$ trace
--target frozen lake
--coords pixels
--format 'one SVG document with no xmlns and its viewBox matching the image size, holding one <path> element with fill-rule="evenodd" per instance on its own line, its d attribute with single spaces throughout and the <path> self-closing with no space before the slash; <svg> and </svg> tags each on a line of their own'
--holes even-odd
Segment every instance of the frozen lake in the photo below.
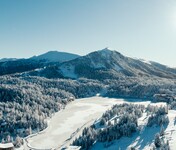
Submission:
<svg viewBox="0 0 176 150">
<path fill-rule="evenodd" d="M 38 149 L 45 149 L 56 148 L 61 148 L 64 143 L 64 147 L 65 146 L 72 142 L 73 138 L 74 140 L 74 134 L 73 134 L 76 130 L 79 131 L 76 135 L 80 134 L 83 128 L 90 125 L 98 118 L 108 109 L 112 107 L 112 105 L 119 103 L 124 103 L 123 99 L 114 99 L 98 97 L 94 97 L 90 98 L 78 99 L 74 101 L 67 105 L 65 109 L 55 114 L 50 120 L 49 126 L 44 132 L 33 137 L 28 139 L 28 142 L 30 146 Z M 72 140 L 66 140 L 69 139 L 72 134 L 73 136 Z M 78 130 L 76 129 L 81 128 Z"/>
</svg>

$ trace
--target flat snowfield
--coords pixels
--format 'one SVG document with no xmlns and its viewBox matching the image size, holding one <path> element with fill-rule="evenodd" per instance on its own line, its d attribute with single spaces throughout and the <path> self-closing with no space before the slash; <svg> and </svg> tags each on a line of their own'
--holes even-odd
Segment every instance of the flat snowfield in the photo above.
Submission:
<svg viewBox="0 0 176 150">
<path fill-rule="evenodd" d="M 116 99 L 97 97 L 93 97 L 91 98 L 77 99 L 66 106 L 66 108 L 55 114 L 49 121 L 49 127 L 41 133 L 31 138 L 27 139 L 30 146 L 37 149 L 47 149 L 56 148 L 61 149 L 62 146 L 67 146 L 74 140 L 75 136 L 78 136 L 78 134 L 81 134 L 82 129 L 87 126 L 91 125 L 94 121 L 95 120 L 102 116 L 102 115 L 106 110 L 111 108 L 113 104 L 119 104 L 124 102 L 124 100 L 122 99 Z"/>
<path fill-rule="evenodd" d="M 115 104 L 121 104 L 125 102 L 128 103 L 146 105 L 150 104 L 158 106 L 165 105 L 165 103 L 151 103 L 150 101 L 130 100 L 126 101 L 123 99 L 117 99 L 98 97 L 92 97 L 90 98 L 78 99 L 72 102 L 66 106 L 66 108 L 58 112 L 49 120 L 49 124 L 48 128 L 43 131 L 39 134 L 27 139 L 29 146 L 33 148 L 42 150 L 43 149 L 61 149 L 64 147 L 68 146 L 72 143 L 75 138 L 81 135 L 83 128 L 92 125 L 95 120 L 100 118 L 105 111 L 109 109 Z M 138 121 L 139 126 L 143 129 L 140 133 L 134 133 L 133 137 L 127 138 L 129 137 L 124 137 L 116 141 L 110 146 L 105 148 L 103 143 L 96 143 L 92 148 L 92 150 L 104 149 L 113 150 L 117 148 L 126 149 L 130 149 L 130 146 L 134 146 L 140 150 L 146 150 L 150 149 L 153 143 L 154 135 L 160 131 L 160 127 L 153 127 L 149 128 L 145 127 L 147 122 L 145 113 Z M 166 128 L 166 137 L 170 142 L 171 149 L 176 150 L 175 143 L 175 137 L 176 133 L 175 126 L 175 117 L 176 111 L 169 111 L 169 124 Z"/>
</svg>

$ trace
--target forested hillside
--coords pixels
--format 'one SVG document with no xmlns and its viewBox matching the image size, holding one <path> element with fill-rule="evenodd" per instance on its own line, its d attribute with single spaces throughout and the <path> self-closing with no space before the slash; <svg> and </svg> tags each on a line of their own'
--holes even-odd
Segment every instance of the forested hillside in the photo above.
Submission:
<svg viewBox="0 0 176 150">
<path fill-rule="evenodd" d="M 153 99 L 154 94 L 169 94 L 174 96 L 176 87 L 175 81 L 166 80 L 162 80 L 158 79 L 152 80 L 148 78 L 145 80 L 140 80 L 136 78 L 115 80 L 110 80 L 112 79 L 102 81 L 86 79 L 83 78 L 78 80 L 64 79 L 49 79 L 38 77 L 18 77 L 4 76 L 0 78 L 0 100 L 0 111 L 1 137 L 6 139 L 7 135 L 16 136 L 17 134 L 21 136 L 25 136 L 29 134 L 29 129 L 36 130 L 41 130 L 47 127 L 47 122 L 44 120 L 48 117 L 51 117 L 53 113 L 54 113 L 65 107 L 68 102 L 70 97 L 78 98 L 89 97 L 96 95 L 98 93 L 102 94 L 102 96 L 116 97 L 137 98 L 146 98 Z"/>
<path fill-rule="evenodd" d="M 165 150 L 169 150 L 169 146 L 168 142 L 165 142 L 160 136 L 164 135 L 164 130 L 163 126 L 167 124 L 168 124 L 169 121 L 167 115 L 168 111 L 166 107 L 156 107 L 149 105 L 146 107 L 142 105 L 138 105 L 126 104 L 125 103 L 120 105 L 115 105 L 109 110 L 104 113 L 101 118 L 88 128 L 84 128 L 84 129 L 81 136 L 75 139 L 75 141 L 71 144 L 76 146 L 80 146 L 82 150 L 86 150 L 91 149 L 91 147 L 97 143 L 104 143 L 104 147 L 105 149 L 112 145 L 115 140 L 118 140 L 123 137 L 132 137 L 132 135 L 136 132 L 140 132 L 140 129 L 138 123 L 138 119 L 143 116 L 143 113 L 147 114 L 146 118 L 148 118 L 147 127 L 151 127 L 155 125 L 157 126 L 161 126 L 161 132 L 156 134 L 154 141 L 153 149 L 159 148 Z M 123 149 L 123 145 L 120 146 L 122 147 L 115 147 L 118 149 Z M 131 150 L 132 150 L 136 148 L 131 147 Z"/>
<path fill-rule="evenodd" d="M 103 87 L 103 85 L 97 81 L 90 81 L 82 79 L 78 81 L 66 80 L 50 80 L 43 78 L 30 77 L 22 78 L 13 78 L 9 76 L 5 76 L 0 78 L 0 100 L 1 98 L 0 105 L 0 138 L 6 141 L 9 135 L 15 137 L 18 135 L 22 137 L 29 135 L 33 131 L 39 131 L 47 127 L 47 122 L 44 120 L 48 117 L 51 117 L 53 113 L 54 113 L 65 107 L 68 102 L 74 98 L 84 97 L 88 96 L 92 96 L 101 91 Z"/>
</svg>

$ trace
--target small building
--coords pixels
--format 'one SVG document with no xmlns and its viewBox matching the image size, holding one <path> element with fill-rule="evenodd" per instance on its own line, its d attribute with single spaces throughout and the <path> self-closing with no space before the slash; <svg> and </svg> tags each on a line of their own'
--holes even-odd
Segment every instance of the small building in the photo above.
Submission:
<svg viewBox="0 0 176 150">
<path fill-rule="evenodd" d="M 0 143 L 0 150 L 14 150 L 14 146 L 13 143 Z"/>
</svg>

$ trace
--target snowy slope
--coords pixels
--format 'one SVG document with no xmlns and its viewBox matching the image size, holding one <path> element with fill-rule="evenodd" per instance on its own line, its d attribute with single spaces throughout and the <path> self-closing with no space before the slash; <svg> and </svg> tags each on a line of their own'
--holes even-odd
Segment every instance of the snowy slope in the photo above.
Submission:
<svg viewBox="0 0 176 150">
<path fill-rule="evenodd" d="M 169 114 L 168 115 L 169 119 L 169 123 L 167 127 L 166 126 L 165 134 L 167 141 L 168 139 L 170 144 L 171 150 L 176 150 L 176 110 L 169 110 Z"/>
<path fill-rule="evenodd" d="M 101 50 L 95 51 L 84 56 L 80 56 L 73 54 L 54 51 L 51 51 L 41 55 L 33 57 L 29 59 L 25 59 L 16 61 L 16 63 L 8 62 L 4 63 L 0 62 L 0 68 L 1 74 L 15 73 L 18 72 L 31 71 L 34 70 L 34 73 L 32 71 L 30 75 L 46 77 L 52 72 L 58 76 L 50 76 L 50 78 L 55 78 L 59 77 L 66 78 L 73 78 L 73 79 L 82 77 L 86 78 L 102 80 L 107 79 L 118 79 L 122 77 L 152 77 L 150 78 L 156 77 L 174 79 L 176 78 L 176 69 L 167 67 L 160 64 L 152 63 L 154 62 L 130 58 L 123 55 L 115 50 L 111 50 L 107 48 Z M 41 71 L 42 74 L 38 73 L 36 75 L 35 70 L 38 68 L 44 68 Z"/>
<path fill-rule="evenodd" d="M 165 78 L 176 78 L 176 70 L 174 69 L 164 69 L 155 65 L 153 65 L 148 61 L 142 61 L 138 59 L 135 59 L 124 56 L 118 52 L 114 50 L 111 50 L 107 48 L 100 50 L 91 53 L 85 56 L 66 62 L 65 62 L 59 66 L 58 65 L 58 69 L 62 75 L 68 77 L 73 78 L 70 76 L 72 76 L 77 77 L 96 78 L 98 79 L 103 78 L 114 78 L 124 76 L 131 77 L 144 76 L 153 76 Z M 66 68 L 64 67 L 69 67 L 71 71 L 70 73 L 69 71 L 69 75 L 71 74 L 73 75 L 69 76 L 65 74 L 63 68 Z"/>
<path fill-rule="evenodd" d="M 101 143 L 99 142 L 95 143 L 91 149 L 92 150 L 99 150 L 97 149 L 106 150 L 112 150 L 116 149 L 125 150 L 131 150 L 132 147 L 136 149 L 134 150 L 146 150 L 153 149 L 154 143 L 154 138 L 156 134 L 156 133 L 160 133 L 161 129 L 161 127 L 159 126 L 155 126 L 149 127 L 145 126 L 147 125 L 148 117 L 146 113 L 145 114 L 144 112 L 142 117 L 138 119 L 138 123 L 140 130 L 140 132 L 137 132 L 130 137 L 123 137 L 118 140 L 115 140 L 111 142 L 107 143 Z M 169 121 L 168 125 L 164 126 L 164 134 L 163 138 L 166 142 L 167 139 L 169 142 L 170 148 L 171 150 L 175 150 L 176 148 L 176 126 L 175 122 L 176 112 L 175 110 L 169 110 L 168 115 Z M 154 105 L 160 107 L 161 105 L 163 106 L 166 104 L 164 103 L 151 103 L 151 105 Z M 143 102 L 144 105 L 148 105 L 150 103 L 146 102 Z"/>
</svg>

